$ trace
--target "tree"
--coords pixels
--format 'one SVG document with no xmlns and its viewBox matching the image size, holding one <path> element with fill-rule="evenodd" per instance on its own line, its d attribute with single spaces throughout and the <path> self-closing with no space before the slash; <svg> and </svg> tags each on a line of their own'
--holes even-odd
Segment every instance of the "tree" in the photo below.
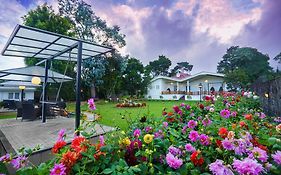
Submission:
<svg viewBox="0 0 281 175">
<path fill-rule="evenodd" d="M 277 61 L 279 62 L 277 63 L 281 63 L 281 52 L 273 59 Z"/>
<path fill-rule="evenodd" d="M 147 86 L 144 76 L 144 67 L 143 65 L 138 59 L 134 58 L 130 58 L 129 60 L 128 58 L 127 66 L 123 76 L 123 86 L 126 91 L 132 96 L 132 95 L 136 95 L 140 94 L 144 92 Z"/>
<path fill-rule="evenodd" d="M 172 76 L 177 74 L 179 72 L 183 71 L 190 72 L 192 70 L 193 66 L 194 65 L 191 65 L 187 62 L 181 62 L 177 63 L 177 65 L 171 70 L 171 74 Z"/>
<path fill-rule="evenodd" d="M 225 79 L 229 87 L 234 89 L 241 88 L 247 88 L 254 82 L 258 79 L 268 79 L 272 72 L 272 69 L 269 65 L 269 59 L 268 55 L 263 54 L 256 49 L 255 48 L 245 47 L 240 48 L 239 46 L 231 46 L 227 51 L 222 58 L 222 60 L 218 63 L 217 70 L 220 74 L 221 73 L 225 74 Z"/>
<path fill-rule="evenodd" d="M 55 13 L 51 6 L 46 5 L 48 4 L 44 4 L 40 6 L 33 10 L 30 10 L 27 14 L 23 16 L 23 21 L 24 25 L 41 29 L 69 36 L 74 36 L 73 29 L 74 26 L 72 24 L 68 19 L 59 15 Z M 69 63 L 69 64 L 65 61 L 56 60 L 52 60 L 52 70 L 56 71 L 60 73 L 64 73 L 64 72 L 67 67 L 66 75 L 73 77 L 75 76 L 74 67 L 74 63 Z M 64 99 L 68 100 L 72 100 L 75 95 L 74 94 L 74 82 L 70 82 L 66 83 L 62 86 L 61 95 Z M 35 65 L 35 64 L 41 60 L 39 60 L 35 58 L 25 58 L 25 64 L 29 66 Z M 58 87 L 58 85 L 53 85 L 49 88 L 52 88 L 52 86 Z"/>
<path fill-rule="evenodd" d="M 163 55 L 160 55 L 158 59 L 150 62 L 149 63 L 146 68 L 146 69 L 150 71 L 153 77 L 160 75 L 164 76 L 168 76 L 169 72 L 169 67 L 171 66 L 171 62 L 170 59 Z"/>
<path fill-rule="evenodd" d="M 59 10 L 61 15 L 69 19 L 75 27 L 74 31 L 76 36 L 84 40 L 88 40 L 92 42 L 118 48 L 124 47 L 126 43 L 124 39 L 125 35 L 121 34 L 118 26 L 109 27 L 105 21 L 96 16 L 92 9 L 90 5 L 80 0 L 58 0 L 59 4 Z M 88 70 L 82 72 L 87 74 L 82 76 L 88 78 L 84 79 L 83 77 L 83 81 L 89 81 L 92 83 L 83 83 L 88 86 L 92 88 L 91 92 L 92 92 L 91 96 L 95 97 L 96 93 L 96 88 L 101 90 L 102 89 L 107 90 L 113 88 L 111 87 L 117 88 L 119 86 L 111 86 L 110 83 L 105 83 L 105 81 L 101 80 L 107 76 L 108 79 L 112 74 L 113 72 L 109 71 L 105 66 L 110 65 L 114 62 L 116 63 L 120 61 L 117 53 L 113 53 L 113 57 L 109 56 L 107 60 L 105 57 L 100 57 L 98 61 L 91 59 L 83 63 L 83 68 Z M 118 75 L 121 73 L 114 72 L 114 75 Z M 111 93 L 106 92 L 106 97 Z M 109 85 L 108 87 L 104 87 L 105 84 Z M 94 79 L 95 75 L 100 75 Z M 92 76 L 93 80 L 88 79 Z M 119 77 L 115 77 L 117 81 Z M 115 58 L 117 60 L 111 60 Z M 102 64 L 104 66 L 98 66 Z M 121 70 L 120 68 L 115 70 Z"/>
</svg>

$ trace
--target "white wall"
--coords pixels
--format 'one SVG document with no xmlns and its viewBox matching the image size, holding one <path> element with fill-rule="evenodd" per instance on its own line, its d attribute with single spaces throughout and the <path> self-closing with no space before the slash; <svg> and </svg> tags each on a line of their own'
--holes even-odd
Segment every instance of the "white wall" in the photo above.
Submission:
<svg viewBox="0 0 281 175">
<path fill-rule="evenodd" d="M 14 100 L 19 101 L 21 98 L 21 90 L 17 88 L 13 87 L 0 87 L 0 101 L 7 100 Z M 34 100 L 34 93 L 35 89 L 33 88 L 26 88 L 28 89 L 24 90 L 25 96 L 24 100 Z M 9 93 L 13 93 L 13 99 L 9 99 L 9 97 L 8 99 Z M 19 93 L 19 99 L 16 99 L 15 97 L 15 93 Z"/>
<path fill-rule="evenodd" d="M 211 87 L 214 87 L 215 89 L 215 91 L 219 91 L 219 89 L 222 85 L 223 81 L 223 78 L 221 77 L 210 76 L 206 76 L 206 77 L 190 81 L 190 91 L 193 92 L 199 92 L 199 88 L 198 86 L 201 82 L 203 86 L 202 89 L 202 91 L 208 91 L 208 83 L 209 85 L 209 89 L 210 91 Z M 224 88 L 225 91 L 226 89 L 226 87 L 222 87 Z M 208 80 L 208 82 L 205 82 L 205 80 Z"/>
<path fill-rule="evenodd" d="M 148 89 L 147 98 L 151 97 L 151 99 L 160 99 L 161 91 L 162 93 L 165 84 L 164 83 L 163 79 L 158 79 L 154 81 L 148 86 Z"/>
</svg>

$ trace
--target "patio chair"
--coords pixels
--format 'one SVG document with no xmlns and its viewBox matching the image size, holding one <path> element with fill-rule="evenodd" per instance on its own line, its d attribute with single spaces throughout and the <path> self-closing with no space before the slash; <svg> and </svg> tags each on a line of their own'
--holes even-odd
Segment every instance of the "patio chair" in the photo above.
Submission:
<svg viewBox="0 0 281 175">
<path fill-rule="evenodd" d="M 22 121 L 25 120 L 35 120 L 38 116 L 38 110 L 41 110 L 37 108 L 38 109 L 35 109 L 33 103 L 27 102 L 23 102 L 22 105 Z"/>
</svg>

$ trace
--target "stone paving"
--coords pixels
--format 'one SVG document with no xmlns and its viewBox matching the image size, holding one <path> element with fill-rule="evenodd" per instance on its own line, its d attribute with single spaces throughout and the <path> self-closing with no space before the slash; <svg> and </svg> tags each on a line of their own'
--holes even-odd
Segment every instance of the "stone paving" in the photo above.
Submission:
<svg viewBox="0 0 281 175">
<path fill-rule="evenodd" d="M 41 120 L 31 121 L 25 121 L 21 122 L 21 120 L 11 119 L 6 119 L 0 120 L 0 130 L 3 134 L 8 144 L 2 141 L 5 147 L 12 147 L 12 150 L 16 151 L 24 146 L 28 148 L 33 148 L 38 145 L 40 145 L 41 150 L 49 149 L 53 146 L 56 141 L 58 132 L 63 128 L 66 129 L 66 141 L 69 142 L 72 140 L 74 133 L 75 119 L 73 118 L 58 117 L 54 119 L 48 119 L 46 123 L 42 123 Z M 96 135 L 100 135 L 114 130 L 114 128 L 97 124 L 95 124 L 94 128 L 96 132 L 95 136 Z M 11 150 L 11 148 L 8 149 Z M 3 135 L 2 138 L 3 140 Z"/>
</svg>

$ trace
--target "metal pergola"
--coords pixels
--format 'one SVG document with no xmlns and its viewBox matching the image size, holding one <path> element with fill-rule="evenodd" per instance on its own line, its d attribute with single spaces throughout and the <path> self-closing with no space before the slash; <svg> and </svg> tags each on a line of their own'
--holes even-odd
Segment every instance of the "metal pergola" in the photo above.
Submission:
<svg viewBox="0 0 281 175">
<path fill-rule="evenodd" d="M 14 30 L 6 44 L 2 52 L 2 56 L 27 57 L 31 58 L 44 59 L 37 64 L 45 63 L 45 71 L 44 84 L 46 84 L 48 79 L 48 72 L 50 61 L 54 59 L 59 60 L 77 61 L 76 88 L 76 109 L 75 128 L 77 129 L 80 124 L 80 119 L 81 113 L 80 109 L 81 101 L 80 97 L 81 95 L 81 66 L 82 60 L 91 59 L 97 56 L 113 51 L 114 49 L 110 47 L 96 44 L 91 42 L 66 36 L 51 32 L 39 29 L 21 25 L 17 25 Z M 42 108 L 45 109 L 46 89 L 45 87 L 43 90 L 43 101 Z M 42 122 L 46 122 L 46 117 L 44 114 L 42 117 Z"/>
</svg>

